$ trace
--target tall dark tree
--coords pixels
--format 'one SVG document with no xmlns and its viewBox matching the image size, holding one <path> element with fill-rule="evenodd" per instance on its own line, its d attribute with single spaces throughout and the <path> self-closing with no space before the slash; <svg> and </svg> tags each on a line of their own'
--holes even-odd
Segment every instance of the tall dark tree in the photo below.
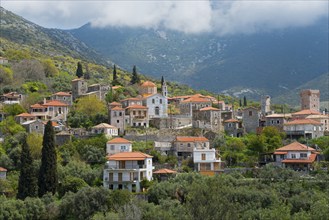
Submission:
<svg viewBox="0 0 329 220">
<path fill-rule="evenodd" d="M 114 63 L 113 70 L 113 77 L 112 86 L 114 86 L 118 84 L 117 79 L 118 81 L 117 75 L 116 66 Z"/>
<path fill-rule="evenodd" d="M 164 82 L 164 77 L 162 75 L 161 82 L 161 86 L 163 86 Z"/>
<path fill-rule="evenodd" d="M 243 106 L 246 107 L 247 105 L 247 101 L 246 96 L 244 96 L 243 101 Z"/>
<path fill-rule="evenodd" d="M 21 159 L 20 157 L 21 163 L 18 191 L 17 198 L 23 200 L 27 197 L 33 197 L 37 196 L 37 181 L 36 174 L 34 171 L 33 165 L 32 164 L 33 160 L 31 156 L 30 149 L 27 143 L 25 137 L 24 142 L 22 148 Z"/>
<path fill-rule="evenodd" d="M 57 167 L 57 159 L 55 147 L 53 126 L 51 121 L 48 121 L 47 125 L 46 123 L 43 139 L 42 157 L 41 161 L 41 165 L 39 173 L 38 184 L 39 189 L 38 192 L 39 197 L 41 197 L 48 192 L 50 192 L 54 194 L 56 191 L 57 186 L 58 182 Z"/>
<path fill-rule="evenodd" d="M 84 79 L 90 79 L 90 74 L 88 64 L 85 65 L 86 72 L 84 74 Z"/>
<path fill-rule="evenodd" d="M 134 64 L 133 71 L 131 80 L 131 84 L 133 84 L 140 83 L 140 79 L 137 73 L 136 67 Z"/>
<path fill-rule="evenodd" d="M 83 72 L 82 65 L 79 61 L 77 65 L 76 75 L 79 79 L 80 78 L 84 75 Z"/>
<path fill-rule="evenodd" d="M 241 97 L 239 101 L 239 106 L 242 107 L 242 102 Z"/>
</svg>

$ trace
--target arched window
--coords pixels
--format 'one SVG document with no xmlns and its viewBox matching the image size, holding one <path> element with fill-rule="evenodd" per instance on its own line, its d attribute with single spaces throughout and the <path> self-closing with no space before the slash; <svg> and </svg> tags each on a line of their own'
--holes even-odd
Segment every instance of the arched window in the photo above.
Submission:
<svg viewBox="0 0 329 220">
<path fill-rule="evenodd" d="M 155 115 L 159 115 L 160 114 L 159 111 L 159 107 L 155 107 Z"/>
</svg>

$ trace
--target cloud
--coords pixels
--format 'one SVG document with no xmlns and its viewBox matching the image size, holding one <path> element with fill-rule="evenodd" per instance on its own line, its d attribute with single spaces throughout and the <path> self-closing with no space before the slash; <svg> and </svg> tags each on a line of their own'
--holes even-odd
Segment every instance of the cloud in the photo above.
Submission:
<svg viewBox="0 0 329 220">
<path fill-rule="evenodd" d="M 206 0 L 194 1 L 115 1 L 27 1 L 3 0 L 2 6 L 38 24 L 46 27 L 69 28 L 76 28 L 90 21 L 94 27 L 121 26 L 151 28 L 166 28 L 181 31 L 187 33 L 216 32 L 222 35 L 242 33 L 251 33 L 285 28 L 311 25 L 321 18 L 328 15 L 328 1 L 298 1 L 294 0 L 268 1 L 246 1 L 242 0 L 234 1 L 208 1 Z"/>
</svg>

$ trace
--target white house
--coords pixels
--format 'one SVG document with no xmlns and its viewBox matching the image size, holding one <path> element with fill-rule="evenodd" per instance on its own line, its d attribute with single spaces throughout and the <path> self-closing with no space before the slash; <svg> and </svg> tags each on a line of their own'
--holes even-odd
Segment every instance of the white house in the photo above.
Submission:
<svg viewBox="0 0 329 220">
<path fill-rule="evenodd" d="M 202 149 L 194 148 L 193 151 L 193 160 L 195 168 L 196 171 L 202 173 L 200 174 L 208 175 L 212 176 L 222 171 L 221 160 L 218 153 L 214 148 L 210 149 L 208 148 Z"/>
<path fill-rule="evenodd" d="M 293 143 L 277 149 L 274 153 L 275 157 L 276 165 L 284 167 L 291 168 L 295 170 L 301 170 L 305 171 L 311 169 L 313 164 L 316 160 L 317 154 L 316 150 L 312 148 L 302 144 L 298 142 L 293 142 Z"/>
<path fill-rule="evenodd" d="M 0 179 L 6 179 L 6 177 L 7 169 L 6 169 L 2 167 L 0 167 Z"/>
<path fill-rule="evenodd" d="M 107 161 L 103 172 L 103 187 L 114 190 L 117 189 L 126 189 L 132 192 L 139 192 L 142 190 L 140 182 L 144 179 L 149 181 L 152 180 L 152 171 L 154 168 L 152 165 L 152 156 L 139 152 L 122 152 L 107 157 Z"/>
<path fill-rule="evenodd" d="M 118 128 L 117 128 L 114 126 L 110 125 L 106 123 L 102 123 L 92 127 L 92 134 L 105 134 L 105 136 L 110 137 L 114 136 L 118 136 Z"/>
<path fill-rule="evenodd" d="M 52 120 L 57 120 L 66 121 L 67 119 L 67 115 L 69 110 L 67 104 L 61 102 L 56 100 L 52 100 L 48 101 L 44 100 L 43 104 L 37 104 L 39 103 L 30 106 L 30 114 L 31 114 L 37 117 L 38 119 L 47 120 L 51 119 Z"/>
<path fill-rule="evenodd" d="M 320 137 L 324 135 L 324 130 L 322 125 L 320 122 L 310 119 L 298 119 L 286 123 L 284 124 L 283 129 L 287 135 L 287 136 L 292 138 L 296 138 L 296 139 L 301 137 L 306 138 L 311 138 L 309 139 Z"/>
<path fill-rule="evenodd" d="M 106 149 L 106 150 L 107 155 L 110 155 L 122 152 L 131 152 L 132 150 L 132 142 L 127 140 L 126 139 L 117 137 L 107 142 Z"/>
</svg>

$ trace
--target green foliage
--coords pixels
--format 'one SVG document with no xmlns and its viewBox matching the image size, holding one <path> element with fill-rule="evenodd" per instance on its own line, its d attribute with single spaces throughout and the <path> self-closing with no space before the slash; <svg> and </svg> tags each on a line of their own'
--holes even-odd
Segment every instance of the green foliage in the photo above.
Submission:
<svg viewBox="0 0 329 220">
<path fill-rule="evenodd" d="M 14 116 L 15 116 L 24 112 L 25 112 L 25 109 L 19 104 L 6 104 L 8 105 L 4 105 L 3 110 L 3 112 L 7 114 L 7 115 Z"/>
<path fill-rule="evenodd" d="M 20 170 L 19 183 L 17 198 L 19 199 L 23 199 L 23 200 L 27 197 L 35 197 L 37 194 L 37 184 L 36 173 L 34 172 L 33 165 L 33 161 L 30 153 L 30 149 L 29 146 L 25 140 L 22 146 L 21 161 L 20 166 L 21 166 Z"/>
<path fill-rule="evenodd" d="M 130 82 L 132 85 L 140 83 L 140 78 L 137 72 L 136 67 L 134 64 L 133 69 L 131 80 Z"/>
<path fill-rule="evenodd" d="M 51 87 L 54 92 L 63 91 L 69 91 L 72 89 L 71 82 L 72 78 L 73 80 L 73 76 L 70 75 L 66 72 L 61 72 L 60 74 L 56 75 L 51 79 L 53 79 Z"/>
<path fill-rule="evenodd" d="M 25 130 L 21 125 L 16 123 L 13 116 L 9 116 L 4 119 L 4 120 L 0 122 L 0 126 L 1 132 L 5 135 L 10 135 L 12 136 L 20 132 L 24 132 Z"/>
<path fill-rule="evenodd" d="M 57 159 L 55 147 L 54 136 L 54 132 L 51 121 L 48 121 L 45 127 L 45 129 L 43 139 L 43 143 L 41 163 L 38 180 L 38 192 L 39 198 L 48 192 L 50 192 L 54 194 L 56 191 L 57 186 L 58 182 L 57 165 Z"/>
<path fill-rule="evenodd" d="M 58 189 L 59 196 L 62 197 L 66 194 L 64 193 L 71 192 L 75 193 L 77 192 L 84 187 L 88 186 L 88 184 L 82 179 L 77 177 L 71 176 L 66 176 L 62 182 L 60 182 Z"/>
<path fill-rule="evenodd" d="M 0 85 L 4 86 L 5 85 L 11 84 L 13 80 L 13 71 L 8 67 L 7 67 L 0 65 Z"/>
<path fill-rule="evenodd" d="M 26 141 L 30 149 L 32 159 L 41 159 L 41 155 L 43 136 L 41 134 L 32 132 L 34 133 L 29 133 L 27 136 Z"/>
<path fill-rule="evenodd" d="M 19 61 L 25 59 L 30 59 L 31 57 L 30 51 L 29 51 L 25 49 L 21 49 L 17 50 L 13 49 L 10 49 L 6 50 L 5 54 L 6 58 L 8 58 L 10 60 Z"/>
<path fill-rule="evenodd" d="M 43 66 L 44 68 L 45 76 L 48 77 L 53 77 L 58 75 L 59 73 L 59 72 L 55 65 L 53 60 L 49 59 L 46 59 L 42 61 Z"/>
<path fill-rule="evenodd" d="M 47 90 L 47 86 L 44 83 L 36 81 L 32 81 L 34 82 L 27 82 L 22 85 L 22 89 L 23 89 L 25 93 L 45 92 Z"/>
<path fill-rule="evenodd" d="M 80 98 L 79 98 L 77 103 L 76 103 L 74 107 L 76 112 L 86 115 L 91 115 L 89 116 L 93 117 L 98 114 L 106 114 L 106 108 L 105 103 L 101 101 L 95 96 L 88 96 Z"/>
</svg>

